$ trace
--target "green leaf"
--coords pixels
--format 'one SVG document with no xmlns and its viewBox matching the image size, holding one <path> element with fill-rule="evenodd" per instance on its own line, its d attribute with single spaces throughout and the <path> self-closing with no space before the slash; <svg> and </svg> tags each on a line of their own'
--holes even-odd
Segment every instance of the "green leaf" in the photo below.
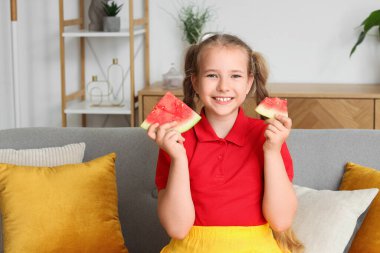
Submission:
<svg viewBox="0 0 380 253">
<path fill-rule="evenodd" d="M 362 43 L 366 35 L 366 32 L 364 31 L 363 30 L 360 34 L 358 39 L 356 43 L 352 49 L 350 54 L 350 58 L 351 56 L 355 51 L 357 46 Z"/>
<path fill-rule="evenodd" d="M 108 2 L 103 2 L 103 8 L 107 16 L 116 16 L 120 11 L 123 4 L 119 5 L 118 5 L 113 1 L 109 3 L 111 4 L 106 3 Z"/>
<path fill-rule="evenodd" d="M 357 47 L 358 46 L 363 42 L 369 30 L 373 28 L 374 27 L 378 26 L 380 30 L 380 10 L 375 10 L 362 22 L 360 26 L 363 26 L 363 31 L 360 33 L 357 41 L 352 49 L 350 53 L 350 58 L 355 51 Z M 379 33 L 380 35 L 380 31 L 379 29 Z"/>
<path fill-rule="evenodd" d="M 377 10 L 373 12 L 362 22 L 362 24 L 360 25 L 364 26 L 364 31 L 368 32 L 371 28 L 375 26 L 379 26 L 380 24 L 380 10 Z"/>
<path fill-rule="evenodd" d="M 181 23 L 182 28 L 186 39 L 190 44 L 194 44 L 198 42 L 199 38 L 201 35 L 206 23 L 211 19 L 211 12 L 210 8 L 201 8 L 197 6 L 193 3 L 190 4 L 181 8 L 178 15 L 178 18 Z"/>
</svg>

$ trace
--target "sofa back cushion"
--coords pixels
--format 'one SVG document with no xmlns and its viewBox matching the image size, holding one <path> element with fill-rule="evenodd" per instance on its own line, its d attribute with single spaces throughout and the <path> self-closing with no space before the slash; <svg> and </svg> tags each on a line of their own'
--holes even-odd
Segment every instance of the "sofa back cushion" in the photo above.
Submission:
<svg viewBox="0 0 380 253">
<path fill-rule="evenodd" d="M 379 168 L 380 160 L 380 130 L 364 130 L 342 129 L 320 130 L 313 130 L 293 129 L 287 142 L 294 164 L 294 183 L 303 186 L 315 189 L 321 189 L 338 190 L 344 171 L 344 167 L 347 162 L 352 161 L 375 168 Z"/>
</svg>

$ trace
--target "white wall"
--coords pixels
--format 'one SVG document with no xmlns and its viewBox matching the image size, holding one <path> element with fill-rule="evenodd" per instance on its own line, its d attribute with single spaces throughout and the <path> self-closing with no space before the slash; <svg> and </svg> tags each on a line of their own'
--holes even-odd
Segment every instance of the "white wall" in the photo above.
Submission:
<svg viewBox="0 0 380 253">
<path fill-rule="evenodd" d="M 355 29 L 370 12 L 379 8 L 378 1 L 364 0 L 322 0 L 316 1 L 294 0 L 285 1 L 275 0 L 260 1 L 256 0 L 247 1 L 241 0 L 230 1 L 226 0 L 209 0 L 204 3 L 215 8 L 216 18 L 207 28 L 211 31 L 219 31 L 238 35 L 249 43 L 254 49 L 263 53 L 269 62 L 271 69 L 271 82 L 305 82 L 328 83 L 380 83 L 380 74 L 378 70 L 380 66 L 379 50 L 377 38 L 373 37 L 365 40 L 350 60 L 349 53 L 356 40 L 359 30 Z M 174 49 L 181 48 L 181 42 L 178 35 L 180 31 L 173 20 L 164 10 L 174 13 L 176 9 L 172 4 L 171 0 L 152 1 L 152 79 L 159 79 L 161 73 L 165 71 L 168 65 L 162 64 L 155 66 L 154 62 L 164 61 L 168 62 L 173 61 L 178 62 L 181 57 L 181 53 Z M 160 17 L 159 22 L 154 22 L 155 17 Z M 154 49 L 159 46 L 160 50 Z"/>
<path fill-rule="evenodd" d="M 256 50 L 262 52 L 267 59 L 271 69 L 270 82 L 343 83 L 350 85 L 359 83 L 380 84 L 380 71 L 377 71 L 380 65 L 379 48 L 377 39 L 374 35 L 366 39 L 350 60 L 349 53 L 356 40 L 359 30 L 355 29 L 370 12 L 378 8 L 378 2 L 370 0 L 322 0 L 316 1 L 294 0 L 285 1 L 275 0 L 260 1 L 256 0 L 247 1 L 241 0 L 208 0 L 203 3 L 214 7 L 216 17 L 207 26 L 207 31 L 218 31 L 236 34 L 246 41 Z M 51 1 L 43 0 L 18 0 L 19 53 L 20 87 L 22 91 L 21 98 L 22 126 L 61 126 L 60 103 L 60 81 L 58 0 Z M 176 15 L 179 5 L 186 0 L 150 0 L 151 40 L 151 82 L 160 81 L 161 77 L 170 67 L 170 63 L 174 62 L 177 68 L 182 68 L 183 52 L 185 47 L 179 27 L 174 18 L 169 13 Z M 9 1 L 0 1 L 0 85 L 0 129 L 15 127 L 13 121 L 11 64 L 10 21 Z M 121 41 L 102 41 L 96 39 L 91 41 L 97 51 L 104 69 L 113 57 L 118 56 L 124 66 L 128 66 L 128 50 Z M 78 72 L 75 64 L 75 41 L 67 43 L 71 53 L 67 55 L 68 70 L 73 83 L 78 79 Z M 94 62 L 94 57 L 88 52 L 88 68 L 86 72 L 86 82 L 95 74 L 101 75 L 101 71 Z M 76 14 L 76 0 L 65 0 L 67 18 Z M 126 124 L 124 117 L 110 117 L 106 126 L 122 126 Z M 90 126 L 102 126 L 105 122 L 105 116 L 96 116 L 89 119 Z M 123 27 L 127 25 L 127 0 L 121 14 Z M 69 117 L 69 126 L 79 126 L 79 117 Z M 70 84 L 68 90 L 74 90 L 76 84 Z M 91 1 L 86 0 L 86 9 Z M 137 65 L 142 66 L 141 58 Z M 141 8 L 136 6 L 138 14 Z"/>
</svg>

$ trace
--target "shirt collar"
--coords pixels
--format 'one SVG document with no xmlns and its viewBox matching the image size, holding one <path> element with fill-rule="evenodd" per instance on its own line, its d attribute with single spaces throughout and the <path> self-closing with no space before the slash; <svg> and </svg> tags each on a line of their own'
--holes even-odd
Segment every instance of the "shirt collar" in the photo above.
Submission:
<svg viewBox="0 0 380 253">
<path fill-rule="evenodd" d="M 230 131 L 224 139 L 225 140 L 235 144 L 239 146 L 243 146 L 245 142 L 246 138 L 246 133 L 247 129 L 248 119 L 244 113 L 243 109 L 239 108 L 238 114 L 234 124 Z M 195 125 L 194 128 L 196 134 L 199 142 L 205 142 L 218 141 L 223 140 L 223 138 L 219 138 L 210 124 L 205 115 L 204 108 L 201 111 L 201 119 L 198 124 Z"/>
</svg>

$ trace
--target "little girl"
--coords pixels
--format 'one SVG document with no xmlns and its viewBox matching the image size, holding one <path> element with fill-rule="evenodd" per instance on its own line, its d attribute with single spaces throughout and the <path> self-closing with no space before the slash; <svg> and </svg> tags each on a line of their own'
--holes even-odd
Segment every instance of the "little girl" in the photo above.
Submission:
<svg viewBox="0 0 380 253">
<path fill-rule="evenodd" d="M 290 132 L 292 122 L 288 117 L 280 116 L 265 121 L 247 117 L 241 106 L 249 93 L 255 93 L 257 104 L 268 95 L 265 88 L 268 72 L 262 57 L 239 38 L 225 34 L 216 34 L 205 39 L 189 48 L 185 59 L 184 102 L 194 109 L 197 99 L 203 104 L 200 122 L 182 135 L 175 130 L 176 122 L 161 125 L 153 124 L 148 130 L 148 136 L 156 142 L 160 148 L 157 165 L 156 182 L 158 190 L 158 215 L 163 226 L 172 239 L 168 245 L 162 249 L 161 253 L 227 253 L 252 252 L 259 253 L 296 252 L 300 245 L 290 230 L 297 206 L 297 199 L 291 183 L 293 176 L 292 160 L 285 142 Z"/>
</svg>

